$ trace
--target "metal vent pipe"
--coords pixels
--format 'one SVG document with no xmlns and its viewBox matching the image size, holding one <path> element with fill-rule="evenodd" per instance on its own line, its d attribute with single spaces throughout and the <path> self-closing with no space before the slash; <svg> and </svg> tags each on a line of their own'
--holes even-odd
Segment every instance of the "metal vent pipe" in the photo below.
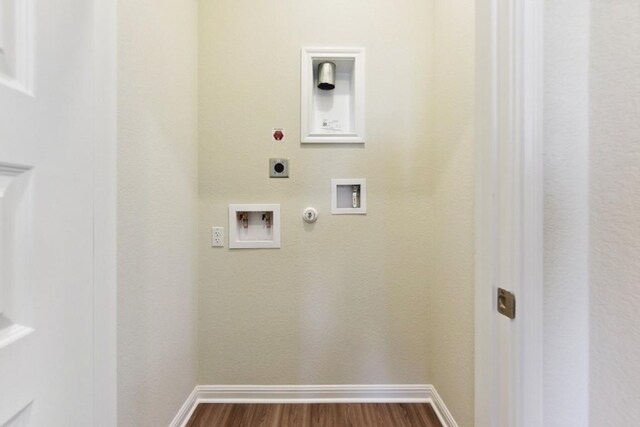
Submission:
<svg viewBox="0 0 640 427">
<path fill-rule="evenodd" d="M 335 87 L 335 83 L 336 63 L 326 61 L 319 64 L 318 69 L 318 88 L 322 90 L 333 90 Z"/>
</svg>

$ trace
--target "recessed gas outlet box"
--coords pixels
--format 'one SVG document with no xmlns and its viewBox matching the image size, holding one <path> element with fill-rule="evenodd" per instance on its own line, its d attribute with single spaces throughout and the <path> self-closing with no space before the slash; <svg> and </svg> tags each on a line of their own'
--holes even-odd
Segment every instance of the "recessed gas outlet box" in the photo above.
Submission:
<svg viewBox="0 0 640 427">
<path fill-rule="evenodd" d="M 361 48 L 303 48 L 301 55 L 301 143 L 365 143 L 365 50 Z"/>
<path fill-rule="evenodd" d="M 366 214 L 367 208 L 366 183 L 366 179 L 331 179 L 331 196 L 332 214 L 336 215 L 343 214 Z"/>
<path fill-rule="evenodd" d="M 233 249 L 264 248 L 281 248 L 280 204 L 229 204 L 229 248 Z"/>
<path fill-rule="evenodd" d="M 270 176 L 272 178 L 289 178 L 289 160 L 282 158 L 272 158 L 269 160 Z"/>
</svg>

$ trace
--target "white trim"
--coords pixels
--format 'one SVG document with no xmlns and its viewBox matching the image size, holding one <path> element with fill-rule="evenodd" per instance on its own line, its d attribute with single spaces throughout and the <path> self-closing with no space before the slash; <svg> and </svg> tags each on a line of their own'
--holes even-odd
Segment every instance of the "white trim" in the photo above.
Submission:
<svg viewBox="0 0 640 427">
<path fill-rule="evenodd" d="M 35 41 L 34 38 L 34 6 L 32 0 L 20 0 L 15 2 L 14 40 L 15 60 L 11 65 L 14 70 L 14 75 L 7 75 L 0 72 L 0 83 L 9 88 L 28 96 L 33 97 L 33 74 L 34 52 Z"/>
<path fill-rule="evenodd" d="M 301 143 L 365 143 L 365 49 L 358 47 L 340 48 L 318 47 L 306 47 L 301 49 Z M 313 61 L 319 59 L 344 59 L 354 60 L 354 84 L 355 120 L 355 129 L 353 133 L 332 135 L 316 134 L 310 132 L 309 115 L 312 108 L 314 83 L 313 78 Z"/>
<path fill-rule="evenodd" d="M 206 403 L 221 403 L 225 402 L 242 403 L 339 403 L 372 402 L 426 402 L 428 398 L 427 393 L 427 386 L 422 385 L 288 385 L 210 385 L 208 386 L 199 386 L 198 401 Z"/>
<path fill-rule="evenodd" d="M 517 75 L 515 93 L 517 104 L 515 114 L 518 143 L 521 147 L 520 166 L 520 192 L 517 199 L 521 209 L 521 241 L 519 271 L 520 285 L 517 289 L 520 317 L 517 321 L 518 328 L 516 375 L 517 380 L 516 401 L 516 422 L 518 427 L 537 427 L 543 425 L 543 327 L 544 323 L 543 302 L 544 277 L 543 264 L 543 106 L 543 59 L 544 29 L 543 14 L 544 2 L 520 0 L 516 3 L 515 58 Z"/>
<path fill-rule="evenodd" d="M 458 427 L 458 425 L 442 399 L 435 388 L 435 387 L 430 385 L 428 393 L 429 393 L 429 399 L 443 427 Z"/>
<path fill-rule="evenodd" d="M 196 386 L 192 392 L 191 392 L 182 406 L 172 421 L 169 426 L 172 427 L 183 427 L 187 425 L 193 414 L 198 404 L 200 403 L 198 399 L 199 390 L 199 386 Z"/>
<path fill-rule="evenodd" d="M 34 329 L 32 328 L 17 324 L 13 324 L 3 329 L 0 329 L 0 349 L 5 347 L 34 332 Z M 0 318 L 4 317 L 0 313 Z"/>
<path fill-rule="evenodd" d="M 27 166 L 15 164 L 7 163 L 0 163 L 0 175 L 11 176 L 17 176 L 32 169 L 32 166 Z"/>
<path fill-rule="evenodd" d="M 15 323 L 1 312 L 7 307 L 0 305 L 0 324 L 5 324 L 5 327 L 0 327 L 0 349 L 6 347 L 15 342 L 29 335 L 34 332 L 34 328 Z M 15 181 L 22 174 L 32 170 L 31 166 L 0 162 L 0 177 L 5 177 L 0 179 L 0 202 L 3 199 L 8 189 Z M 13 307 L 12 313 L 17 315 L 24 320 L 26 314 L 23 306 L 19 304 Z M 0 238 L 3 227 L 2 214 L 2 207 L 0 204 Z M 2 284 L 0 284 L 0 299 L 2 296 Z M 20 212 L 14 212 L 15 215 L 20 216 Z"/>
<path fill-rule="evenodd" d="M 543 323 L 542 300 L 543 283 L 542 256 L 543 169 L 542 156 L 542 83 L 543 3 L 524 0 L 501 2 L 494 0 L 477 0 L 476 5 L 476 137 L 477 145 L 476 210 L 476 335 L 475 427 L 532 427 L 542 425 L 542 331 Z M 511 321 L 498 315 L 495 309 L 496 287 L 502 287 L 515 292 L 517 300 L 516 320 Z"/>
<path fill-rule="evenodd" d="M 170 425 L 170 427 L 185 427 L 199 403 L 259 403 L 263 404 L 310 403 L 431 403 L 437 416 L 444 427 L 459 427 L 455 421 L 440 396 L 432 385 L 411 384 L 407 385 L 205 385 L 197 386 L 189 396 Z"/>
<path fill-rule="evenodd" d="M 257 248 L 262 249 L 277 248 L 281 248 L 281 225 L 280 204 L 229 204 L 229 224 L 228 222 L 229 232 L 228 234 L 229 238 L 228 245 L 230 249 L 244 249 Z M 266 240 L 240 240 L 237 229 L 238 223 L 237 214 L 241 212 L 269 212 L 273 212 L 273 216 L 271 219 L 271 233 L 272 239 Z"/>
<path fill-rule="evenodd" d="M 94 118 L 93 135 L 94 153 L 94 255 L 93 306 L 94 315 L 93 404 L 93 427 L 115 427 L 117 423 L 117 271 L 116 175 L 117 148 L 116 135 L 117 130 L 116 109 L 117 96 L 116 71 L 117 21 L 116 2 L 112 0 L 94 0 L 93 29 L 93 58 L 94 80 L 93 84 Z"/>
<path fill-rule="evenodd" d="M 367 198 L 366 179 L 362 178 L 353 179 L 331 179 L 331 211 L 332 215 L 367 214 Z M 355 186 L 353 185 L 360 186 L 360 201 L 359 199 L 360 206 L 356 208 L 350 207 L 345 208 L 343 207 L 338 207 L 338 186 Z"/>
</svg>

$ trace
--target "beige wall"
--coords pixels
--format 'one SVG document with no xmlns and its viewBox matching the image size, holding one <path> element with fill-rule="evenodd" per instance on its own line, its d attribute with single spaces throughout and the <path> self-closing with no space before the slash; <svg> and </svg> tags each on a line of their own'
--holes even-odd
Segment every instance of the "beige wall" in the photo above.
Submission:
<svg viewBox="0 0 640 427">
<path fill-rule="evenodd" d="M 295 2 L 218 0 L 200 2 L 200 275 L 200 384 L 301 384 L 424 383 L 430 381 L 428 331 L 429 290 L 428 253 L 432 243 L 429 228 L 432 211 L 428 191 L 431 173 L 429 165 L 431 113 L 428 106 L 432 95 L 432 13 L 430 1 L 299 1 Z M 361 46 L 366 48 L 366 74 L 367 142 L 365 146 L 303 146 L 299 144 L 300 100 L 300 46 Z M 228 203 L 268 203 L 282 203 L 282 250 L 234 250 L 210 248 L 209 227 L 226 224 Z M 330 178 L 367 177 L 369 210 L 366 216 L 330 216 Z M 268 179 L 268 157 L 274 156 L 290 157 L 291 179 Z M 315 226 L 304 225 L 300 215 L 306 206 L 315 206 L 321 215 Z M 283 144 L 268 141 L 271 127 L 286 127 L 288 140 Z"/>
<path fill-rule="evenodd" d="M 438 383 L 462 425 L 470 425 L 473 412 L 473 152 L 472 148 L 473 8 L 470 0 L 449 5 L 441 1 L 442 21 L 436 21 L 432 1 L 339 1 L 259 2 L 221 0 L 200 2 L 200 328 L 200 384 Z M 299 142 L 300 100 L 300 46 L 364 46 L 367 50 L 367 141 L 365 146 L 301 146 Z M 227 226 L 228 203 L 282 203 L 283 248 L 279 250 L 234 250 L 210 248 L 210 226 Z M 330 178 L 365 177 L 368 185 L 368 214 L 364 216 L 330 216 Z M 268 179 L 267 159 L 276 156 L 290 157 L 292 178 L 279 180 Z M 305 206 L 315 206 L 321 214 L 315 226 L 305 225 L 300 217 Z M 283 144 L 268 141 L 271 127 L 286 127 L 288 140 Z M 455 298 L 462 313 L 454 317 L 444 309 L 444 298 Z M 433 42 L 436 30 L 442 45 L 434 51 Z M 434 82 L 443 86 L 434 91 Z"/>
<path fill-rule="evenodd" d="M 434 11 L 434 56 L 433 137 L 427 163 L 430 171 L 429 190 L 432 209 L 430 219 L 433 232 L 429 260 L 430 313 L 428 327 L 430 334 L 430 379 L 448 406 L 460 426 L 472 426 L 474 411 L 474 239 L 475 156 L 474 145 L 474 30 L 475 12 L 473 0 L 436 0 Z"/>
<path fill-rule="evenodd" d="M 172 0 L 129 0 L 118 2 L 118 254 L 118 413 L 118 426 L 152 427 L 168 425 L 196 384 L 197 366 L 196 248 L 197 184 L 197 2 Z"/>
</svg>

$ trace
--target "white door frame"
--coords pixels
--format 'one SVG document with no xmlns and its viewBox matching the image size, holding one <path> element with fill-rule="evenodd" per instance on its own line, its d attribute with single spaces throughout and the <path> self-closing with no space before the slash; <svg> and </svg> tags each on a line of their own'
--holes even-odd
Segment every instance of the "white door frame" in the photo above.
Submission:
<svg viewBox="0 0 640 427">
<path fill-rule="evenodd" d="M 93 38 L 94 46 L 94 153 L 94 188 L 95 192 L 94 211 L 94 359 L 93 427 L 115 427 L 117 423 L 117 234 L 116 212 L 117 152 L 117 124 L 116 120 L 117 98 L 117 21 L 116 0 L 94 0 Z"/>
<path fill-rule="evenodd" d="M 534 0 L 476 0 L 476 182 L 476 332 L 475 427 L 496 427 L 500 404 L 497 391 L 498 371 L 496 352 L 498 314 L 495 309 L 495 293 L 498 286 L 498 241 L 500 218 L 507 214 L 516 218 L 512 239 L 517 261 L 509 265 L 511 277 L 518 278 L 511 287 L 518 296 L 516 328 L 518 340 L 515 344 L 514 427 L 542 426 L 542 113 L 542 80 L 543 2 Z M 116 128 L 116 74 L 117 17 L 115 0 L 94 0 L 95 86 L 95 253 L 94 308 L 95 312 L 94 401 L 94 426 L 115 426 L 117 421 L 117 307 L 116 220 Z M 506 203 L 497 199 L 499 186 L 510 181 L 513 197 Z M 498 155 L 504 144 L 510 144 L 514 155 L 507 158 Z M 497 173 L 504 170 L 511 171 L 510 175 Z M 509 129 L 507 135 L 501 129 Z"/>
<path fill-rule="evenodd" d="M 543 257 L 543 178 L 542 100 L 543 88 L 543 2 L 534 0 L 476 0 L 476 145 L 477 149 L 476 194 L 476 337 L 475 427 L 503 427 L 505 408 L 508 404 L 508 427 L 542 427 L 543 369 L 542 335 Z M 500 331 L 499 322 L 511 322 L 511 359 L 509 390 L 511 402 L 501 402 L 499 354 Z M 517 318 L 512 321 L 506 320 L 496 312 L 496 291 L 499 286 L 514 292 L 517 298 Z"/>
</svg>

